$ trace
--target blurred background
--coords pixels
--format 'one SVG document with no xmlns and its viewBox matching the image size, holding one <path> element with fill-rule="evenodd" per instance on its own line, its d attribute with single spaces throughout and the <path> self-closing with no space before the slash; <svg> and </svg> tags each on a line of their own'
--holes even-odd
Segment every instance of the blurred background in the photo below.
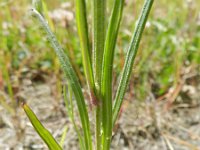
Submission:
<svg viewBox="0 0 200 150">
<path fill-rule="evenodd" d="M 149 18 L 146 27 L 134 65 L 130 82 L 124 101 L 122 108 L 122 112 L 118 120 L 113 136 L 112 149 L 117 150 L 161 150 L 200 150 L 200 30 L 200 1 L 196 0 L 160 0 L 155 1 Z M 47 149 L 31 126 L 20 105 L 19 101 L 25 100 L 31 107 L 45 126 L 51 131 L 59 142 L 64 131 L 66 134 L 66 138 L 64 143 L 65 149 L 78 149 L 78 140 L 75 132 L 66 112 L 62 96 L 62 87 L 66 82 L 63 77 L 63 74 L 56 56 L 40 26 L 30 15 L 31 1 L 15 0 L 1 0 L 0 3 L 0 150 L 33 150 Z M 87 90 L 84 76 L 79 41 L 77 34 L 74 9 L 74 1 L 70 0 L 46 0 L 44 3 L 44 13 L 52 30 L 53 30 L 73 65 L 84 89 L 85 98 L 88 98 Z M 114 63 L 113 82 L 113 89 L 116 90 L 121 71 L 123 67 L 127 49 L 139 14 L 144 0 L 126 0 L 124 10 L 123 17 L 119 33 L 115 55 Z M 90 5 L 88 5 L 88 18 L 90 34 L 91 37 L 91 12 Z M 108 0 L 108 17 L 113 5 L 113 0 Z M 92 109 L 90 114 L 95 114 Z"/>
</svg>

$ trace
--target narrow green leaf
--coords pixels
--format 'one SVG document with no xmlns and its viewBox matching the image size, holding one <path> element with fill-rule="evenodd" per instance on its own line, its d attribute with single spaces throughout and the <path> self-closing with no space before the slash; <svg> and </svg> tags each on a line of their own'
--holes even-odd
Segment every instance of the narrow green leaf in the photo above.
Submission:
<svg viewBox="0 0 200 150">
<path fill-rule="evenodd" d="M 62 149 L 58 143 L 56 141 L 51 134 L 41 123 L 38 119 L 37 117 L 27 104 L 24 103 L 22 106 L 25 112 L 29 119 L 36 131 L 43 140 L 46 143 L 50 150 L 62 150 Z"/>
<path fill-rule="evenodd" d="M 102 79 L 101 84 L 102 82 L 101 90 L 102 100 L 102 114 L 103 122 L 102 120 L 103 126 L 103 130 L 102 143 L 103 149 L 108 150 L 109 150 L 110 146 L 111 139 L 112 133 L 112 76 L 113 64 L 114 52 L 116 44 L 116 41 L 120 24 L 122 15 L 123 9 L 124 0 L 115 0 L 114 7 L 111 16 L 106 36 L 105 46 L 103 60 Z"/>
<path fill-rule="evenodd" d="M 87 18 L 86 11 L 86 7 L 85 0 L 76 0 L 75 3 L 76 1 L 75 7 L 76 5 L 76 19 L 79 36 L 81 48 L 82 55 L 83 61 L 84 72 L 85 74 L 87 83 L 89 87 L 91 98 L 92 99 L 94 94 L 95 96 L 95 88 L 93 72 L 92 67 L 90 53 L 89 39 L 88 34 Z"/>
<path fill-rule="evenodd" d="M 94 74 L 95 82 L 97 89 L 100 89 L 101 83 L 101 76 L 102 64 L 104 47 L 105 37 L 105 31 L 106 13 L 106 0 L 92 0 L 92 4 L 93 20 L 93 62 Z"/>
<path fill-rule="evenodd" d="M 78 108 L 84 134 L 86 149 L 90 150 L 91 148 L 92 143 L 90 131 L 89 121 L 87 109 L 84 99 L 80 84 L 78 80 L 77 76 L 67 56 L 64 52 L 62 48 L 56 38 L 54 34 L 53 34 L 44 18 L 40 14 L 37 10 L 33 9 L 31 10 L 33 15 L 34 16 L 35 16 L 41 25 L 43 29 L 46 33 L 47 37 L 48 38 L 58 57 L 61 64 L 61 66 L 69 82 L 71 88 L 72 88 Z"/>
<path fill-rule="evenodd" d="M 135 56 L 136 56 L 139 45 L 146 22 L 151 8 L 153 4 L 154 0 L 146 0 L 145 2 L 137 24 L 133 35 L 132 38 L 129 49 L 128 50 L 127 55 L 125 60 L 125 64 L 123 68 L 122 75 L 120 81 L 115 98 L 115 101 L 113 109 L 113 127 L 114 125 L 116 120 L 122 103 L 124 96 L 128 83 L 132 69 L 134 60 L 135 60 Z"/>
<path fill-rule="evenodd" d="M 65 85 L 63 88 L 63 92 L 64 100 L 67 112 L 69 116 L 70 120 L 73 124 L 75 130 L 78 136 L 80 146 L 81 150 L 86 150 L 85 148 L 83 137 L 81 135 L 80 130 L 77 125 L 75 121 L 74 114 L 74 107 L 72 97 L 72 91 L 70 86 L 68 84 L 68 97 L 67 94 L 67 90 Z"/>
<path fill-rule="evenodd" d="M 94 78 L 96 90 L 96 94 L 98 98 L 98 101 L 96 109 L 96 149 L 99 150 L 101 149 L 101 139 L 102 115 L 102 108 L 100 100 L 101 78 L 102 64 L 103 60 L 103 56 L 105 37 L 105 32 L 106 12 L 106 0 L 92 0 L 92 11 L 93 15 L 92 18 L 93 24 L 92 22 L 93 29 L 93 33 L 92 31 L 93 37 L 92 41 L 93 43 L 93 57 L 92 55 L 93 61 L 93 66 Z"/>
</svg>

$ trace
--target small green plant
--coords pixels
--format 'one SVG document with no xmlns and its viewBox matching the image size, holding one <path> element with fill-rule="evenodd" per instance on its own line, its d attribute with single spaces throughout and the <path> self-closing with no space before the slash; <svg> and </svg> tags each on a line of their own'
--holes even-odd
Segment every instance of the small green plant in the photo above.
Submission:
<svg viewBox="0 0 200 150">
<path fill-rule="evenodd" d="M 112 130 L 115 123 L 121 107 L 132 69 L 144 28 L 151 8 L 154 0 L 145 0 L 140 16 L 136 24 L 134 32 L 127 53 L 124 66 L 122 71 L 121 78 L 113 101 L 112 81 L 112 77 L 114 53 L 124 5 L 124 0 L 115 0 L 113 6 L 110 18 L 107 25 L 106 6 L 106 0 L 93 0 L 92 3 L 93 20 L 92 25 L 92 49 L 91 47 L 89 38 L 86 5 L 85 0 L 75 0 L 76 18 L 77 26 L 80 42 L 84 71 L 89 91 L 91 102 L 94 106 L 96 111 L 96 137 L 93 141 L 91 132 L 88 112 L 86 103 L 79 80 L 70 62 L 68 57 L 64 52 L 44 17 L 42 13 L 42 1 L 36 0 L 34 2 L 35 7 L 31 11 L 32 15 L 39 21 L 59 59 L 61 65 L 69 85 L 69 87 L 75 98 L 79 113 L 83 131 L 83 133 L 79 132 L 74 121 L 73 114 L 73 106 L 71 100 L 67 101 L 65 96 L 65 101 L 69 115 L 73 123 L 78 134 L 81 149 L 86 150 L 92 150 L 94 147 L 98 150 L 109 150 L 112 136 Z M 23 107 L 26 113 L 37 132 L 46 143 L 50 149 L 56 150 L 61 148 L 51 135 L 41 124 L 27 104 L 23 104 Z"/>
</svg>

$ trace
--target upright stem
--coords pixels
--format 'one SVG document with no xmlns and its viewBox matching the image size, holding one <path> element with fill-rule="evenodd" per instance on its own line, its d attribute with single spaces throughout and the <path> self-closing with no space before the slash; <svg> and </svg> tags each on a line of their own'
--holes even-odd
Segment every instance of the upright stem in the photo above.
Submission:
<svg viewBox="0 0 200 150">
<path fill-rule="evenodd" d="M 105 35 L 105 22 L 106 4 L 106 0 L 92 0 L 92 4 L 93 20 L 93 60 L 94 76 L 96 89 L 98 98 L 98 102 L 96 110 L 96 149 L 99 150 L 101 149 L 101 125 L 102 121 L 101 116 L 102 118 L 101 112 L 102 114 L 101 103 L 100 89 L 101 85 L 101 76 L 102 64 L 104 47 Z"/>
<path fill-rule="evenodd" d="M 113 9 L 109 23 L 107 32 L 106 37 L 104 51 L 102 71 L 102 79 L 101 83 L 102 83 L 101 89 L 102 101 L 102 116 L 103 120 L 102 121 L 103 127 L 103 131 L 102 142 L 103 150 L 109 150 L 110 148 L 111 139 L 112 135 L 112 76 L 113 64 L 114 52 L 116 44 L 116 41 L 120 24 L 122 15 L 123 9 L 124 0 L 115 0 L 115 1 Z"/>
</svg>

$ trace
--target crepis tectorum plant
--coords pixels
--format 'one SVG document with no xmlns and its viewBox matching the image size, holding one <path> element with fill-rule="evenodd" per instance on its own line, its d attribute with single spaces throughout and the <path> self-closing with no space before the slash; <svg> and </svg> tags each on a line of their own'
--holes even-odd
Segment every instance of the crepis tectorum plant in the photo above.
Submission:
<svg viewBox="0 0 200 150">
<path fill-rule="evenodd" d="M 88 24 L 87 19 L 86 4 L 86 0 L 75 0 L 76 21 L 80 43 L 80 48 L 82 56 L 82 61 L 85 76 L 89 90 L 91 101 L 95 106 L 96 114 L 96 119 L 95 140 L 92 140 L 92 134 L 91 134 L 89 118 L 87 107 L 80 83 L 77 75 L 74 70 L 68 57 L 63 50 L 44 17 L 42 10 L 42 6 L 43 2 L 40 0 L 33 0 L 34 8 L 30 10 L 32 14 L 38 21 L 45 33 L 59 59 L 62 68 L 70 87 L 72 93 L 73 93 L 78 109 L 83 132 L 81 135 L 75 124 L 72 111 L 71 111 L 71 117 L 79 136 L 80 148 L 84 150 L 92 150 L 94 147 L 98 150 L 109 150 L 111 142 L 112 130 L 120 110 L 128 83 L 133 65 L 145 25 L 154 0 L 145 0 L 140 16 L 136 24 L 134 33 L 133 33 L 129 47 L 127 51 L 126 57 L 117 91 L 113 101 L 112 81 L 113 61 L 115 48 L 124 5 L 124 0 L 113 0 L 113 8 L 107 25 L 106 4 L 106 0 L 92 0 L 92 49 L 89 41 Z M 26 103 L 23 103 L 23 107 L 35 129 L 51 150 L 58 150 L 62 149 L 50 133 L 40 122 Z M 68 104 L 72 106 L 72 103 Z"/>
</svg>

